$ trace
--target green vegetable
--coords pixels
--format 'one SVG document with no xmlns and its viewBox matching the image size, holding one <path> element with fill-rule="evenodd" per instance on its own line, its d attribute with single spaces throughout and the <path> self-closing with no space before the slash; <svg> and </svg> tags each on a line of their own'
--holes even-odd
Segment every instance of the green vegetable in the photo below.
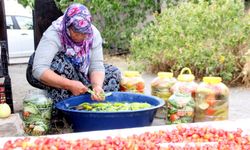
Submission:
<svg viewBox="0 0 250 150">
<path fill-rule="evenodd" d="M 152 107 L 150 104 L 146 103 L 141 103 L 137 102 L 129 103 L 123 102 L 125 103 L 117 102 L 112 103 L 110 102 L 105 102 L 89 103 L 85 102 L 75 107 L 75 109 L 79 110 L 94 111 L 114 112 L 121 111 L 138 110 L 144 109 Z"/>
<path fill-rule="evenodd" d="M 168 103 L 174 107 L 177 108 L 179 107 L 177 102 L 174 100 L 169 100 Z"/>
<path fill-rule="evenodd" d="M 25 112 L 29 112 L 33 114 L 38 114 L 39 112 L 39 110 L 35 107 L 31 105 L 26 105 L 28 106 L 24 106 L 24 110 Z"/>
</svg>

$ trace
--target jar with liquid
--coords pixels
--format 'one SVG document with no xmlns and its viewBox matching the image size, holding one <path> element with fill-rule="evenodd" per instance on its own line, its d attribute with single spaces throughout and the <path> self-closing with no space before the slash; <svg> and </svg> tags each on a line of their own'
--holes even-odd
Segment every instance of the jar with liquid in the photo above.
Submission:
<svg viewBox="0 0 250 150">
<path fill-rule="evenodd" d="M 192 123 L 194 118 L 195 102 L 190 93 L 180 93 L 176 91 L 169 99 L 167 104 L 168 108 L 168 112 L 167 117 L 166 124 L 173 124 L 188 123 Z"/>
<path fill-rule="evenodd" d="M 222 78 L 218 77 L 203 77 L 203 80 L 199 85 L 197 89 L 196 96 L 196 105 L 195 122 L 211 121 L 224 120 L 228 119 L 228 115 L 229 103 L 228 98 L 229 100 L 229 88 L 223 83 L 222 82 Z"/>
<path fill-rule="evenodd" d="M 195 96 L 196 90 L 198 86 L 198 84 L 194 81 L 195 77 L 192 73 L 190 69 L 188 68 L 183 68 L 177 78 L 177 82 L 173 85 L 171 89 L 173 93 L 177 92 L 179 93 L 188 94 L 190 93 L 194 100 Z M 189 73 L 184 73 L 184 72 L 188 72 Z"/>
<path fill-rule="evenodd" d="M 158 72 L 157 77 L 153 79 L 153 81 L 151 83 L 151 95 L 156 96 L 164 100 L 165 102 L 166 105 L 169 98 L 172 94 L 171 89 L 171 87 L 175 84 L 176 80 L 173 76 L 173 73 L 169 72 Z M 167 108 L 165 104 L 164 106 L 158 109 L 155 117 L 157 118 L 166 119 L 167 115 Z"/>
<path fill-rule="evenodd" d="M 30 90 L 26 95 L 23 101 L 23 118 L 25 126 L 25 128 L 24 129 L 26 134 L 34 136 L 40 135 L 44 135 L 49 131 L 50 125 L 51 114 L 52 106 L 52 100 L 46 96 L 46 92 L 42 90 Z"/>
<path fill-rule="evenodd" d="M 122 77 L 120 85 L 120 90 L 126 92 L 140 93 L 144 93 L 145 87 L 145 82 L 141 75 L 138 71 L 125 71 L 123 76 Z"/>
</svg>

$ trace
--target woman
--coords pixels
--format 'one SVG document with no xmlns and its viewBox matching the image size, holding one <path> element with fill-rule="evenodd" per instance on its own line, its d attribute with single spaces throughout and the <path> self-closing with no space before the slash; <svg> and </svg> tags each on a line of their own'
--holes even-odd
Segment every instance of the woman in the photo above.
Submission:
<svg viewBox="0 0 250 150">
<path fill-rule="evenodd" d="M 63 16 L 59 17 L 44 33 L 35 52 L 34 60 L 31 58 L 27 72 L 27 79 L 30 84 L 36 87 L 47 90 L 49 95 L 54 101 L 54 103 L 58 102 L 73 95 L 79 95 L 87 92 L 88 88 L 90 88 L 95 92 L 90 96 L 94 100 L 104 100 L 102 93 L 110 91 L 119 91 L 119 84 L 121 77 L 121 73 L 116 67 L 109 65 L 104 65 L 103 62 L 102 39 L 100 33 L 97 29 L 91 22 L 91 15 L 88 9 L 84 5 L 78 4 L 73 4 L 68 7 Z M 62 120 L 60 114 L 53 108 L 52 116 L 52 120 L 57 122 Z"/>
</svg>

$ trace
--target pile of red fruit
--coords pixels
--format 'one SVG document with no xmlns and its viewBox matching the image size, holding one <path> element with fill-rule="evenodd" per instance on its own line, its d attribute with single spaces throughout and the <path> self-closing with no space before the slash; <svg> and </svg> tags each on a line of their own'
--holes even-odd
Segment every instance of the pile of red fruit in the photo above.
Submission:
<svg viewBox="0 0 250 150">
<path fill-rule="evenodd" d="M 71 140 L 67 140 L 60 138 L 55 138 L 41 137 L 34 140 L 29 138 L 19 138 L 14 141 L 9 141 L 5 143 L 3 149 L 6 150 L 20 149 L 27 150 L 92 150 L 180 150 L 217 150 L 250 150 L 250 135 L 243 135 L 242 129 L 238 129 L 235 131 L 226 131 L 222 129 L 218 129 L 209 127 L 188 127 L 177 126 L 177 128 L 172 130 L 163 130 L 152 132 L 146 132 L 142 134 L 138 135 L 132 135 L 125 138 L 121 137 L 107 137 L 106 139 L 96 140 L 85 139 Z M 161 143 L 172 143 L 165 147 L 161 147 Z M 176 143 L 187 143 L 182 146 L 175 144 Z M 218 144 L 198 144 L 201 143 L 209 143 L 216 143 Z M 188 143 L 196 143 L 194 145 Z"/>
</svg>

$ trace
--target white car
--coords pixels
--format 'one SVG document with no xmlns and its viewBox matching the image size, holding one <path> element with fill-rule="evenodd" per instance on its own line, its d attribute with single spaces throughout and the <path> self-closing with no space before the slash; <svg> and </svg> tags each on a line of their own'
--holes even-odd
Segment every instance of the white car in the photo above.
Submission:
<svg viewBox="0 0 250 150">
<path fill-rule="evenodd" d="M 34 52 L 34 37 L 33 22 L 32 17 L 26 16 L 10 15 L 6 15 L 7 39 L 8 37 L 8 48 L 10 60 L 10 63 L 25 63 L 28 61 L 28 57 Z"/>
</svg>

